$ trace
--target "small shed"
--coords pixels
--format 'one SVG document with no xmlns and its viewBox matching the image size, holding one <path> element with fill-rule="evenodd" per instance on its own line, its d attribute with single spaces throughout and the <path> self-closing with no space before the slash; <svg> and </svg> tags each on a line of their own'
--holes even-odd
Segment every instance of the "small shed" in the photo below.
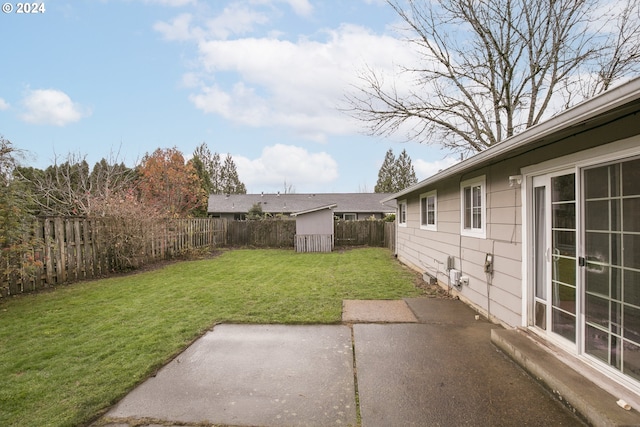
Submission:
<svg viewBox="0 0 640 427">
<path fill-rule="evenodd" d="M 291 214 L 296 220 L 296 226 L 295 247 L 297 252 L 331 252 L 333 248 L 334 236 L 334 223 L 333 210 L 338 205 L 334 203 L 305 210 L 293 213 Z"/>
</svg>

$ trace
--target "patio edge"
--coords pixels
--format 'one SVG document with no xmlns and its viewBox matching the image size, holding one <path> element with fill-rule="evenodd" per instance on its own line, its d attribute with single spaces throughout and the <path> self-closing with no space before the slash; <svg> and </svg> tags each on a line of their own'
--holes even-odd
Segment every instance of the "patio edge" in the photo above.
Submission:
<svg viewBox="0 0 640 427">
<path fill-rule="evenodd" d="M 491 334 L 491 341 L 494 345 L 550 391 L 564 404 L 577 415 L 590 425 L 611 427 L 632 426 L 640 426 L 640 413 L 634 409 L 627 411 L 619 407 L 616 402 L 619 398 L 606 391 L 552 354 L 550 350 L 539 344 L 520 330 L 492 329 Z"/>
</svg>

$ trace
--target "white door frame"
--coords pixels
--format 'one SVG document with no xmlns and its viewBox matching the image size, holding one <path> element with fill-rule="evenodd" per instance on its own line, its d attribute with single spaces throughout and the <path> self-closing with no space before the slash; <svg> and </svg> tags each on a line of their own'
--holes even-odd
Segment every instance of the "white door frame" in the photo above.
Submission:
<svg viewBox="0 0 640 427">
<path fill-rule="evenodd" d="M 580 185 L 576 165 L 570 165 L 569 167 L 555 168 L 550 171 L 529 174 L 526 178 L 527 185 L 526 189 L 529 202 L 526 214 L 528 221 L 528 227 L 525 233 L 530 237 L 527 245 L 528 255 L 527 259 L 529 268 L 525 276 L 529 285 L 526 291 L 527 298 L 526 311 L 526 326 L 539 335 L 572 353 L 577 354 L 581 345 L 580 336 L 581 313 L 580 280 L 578 276 L 574 279 L 576 287 L 575 300 L 575 341 L 570 341 L 557 333 L 553 332 L 553 280 L 553 263 L 556 256 L 552 252 L 552 231 L 553 223 L 552 186 L 553 178 L 566 175 L 574 174 L 575 190 L 575 249 L 576 277 L 580 273 L 577 267 L 577 262 L 580 251 L 579 229 L 580 229 L 578 205 Z M 537 299 L 535 295 L 535 272 L 536 268 L 535 259 L 535 253 L 537 240 L 534 234 L 535 214 L 534 188 L 545 186 L 545 244 L 543 260 L 545 264 L 545 275 L 544 279 L 545 293 L 545 327 L 541 329 L 535 326 L 535 307 Z M 559 254 L 557 258 L 566 258 Z"/>
</svg>

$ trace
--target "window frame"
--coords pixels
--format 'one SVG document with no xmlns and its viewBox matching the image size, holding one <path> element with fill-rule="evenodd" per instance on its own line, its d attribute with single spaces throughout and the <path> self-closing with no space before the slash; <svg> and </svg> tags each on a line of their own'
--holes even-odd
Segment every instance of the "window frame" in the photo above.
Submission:
<svg viewBox="0 0 640 427">
<path fill-rule="evenodd" d="M 347 220 L 354 221 L 358 219 L 356 213 L 345 213 L 342 215 L 343 219 L 343 220 Z"/>
<path fill-rule="evenodd" d="M 407 227 L 407 201 L 406 199 L 404 200 L 399 200 L 398 203 L 398 216 L 397 221 L 398 219 L 398 225 L 401 227 Z"/>
<path fill-rule="evenodd" d="M 486 194 L 486 176 L 482 175 L 477 177 L 460 182 L 460 233 L 464 236 L 480 238 L 486 239 L 486 203 L 487 199 Z M 479 226 L 475 226 L 474 216 L 480 214 L 480 222 Z M 471 206 L 467 208 L 467 189 L 469 189 L 470 202 Z M 480 187 L 478 196 L 474 195 L 474 188 Z M 469 211 L 469 227 L 467 227 L 467 211 Z M 476 202 L 480 203 L 479 207 Z"/>
<path fill-rule="evenodd" d="M 437 210 L 437 190 L 434 190 L 427 192 L 420 195 L 420 228 L 426 230 L 437 231 Z M 433 197 L 433 223 L 429 223 L 429 199 Z"/>
</svg>

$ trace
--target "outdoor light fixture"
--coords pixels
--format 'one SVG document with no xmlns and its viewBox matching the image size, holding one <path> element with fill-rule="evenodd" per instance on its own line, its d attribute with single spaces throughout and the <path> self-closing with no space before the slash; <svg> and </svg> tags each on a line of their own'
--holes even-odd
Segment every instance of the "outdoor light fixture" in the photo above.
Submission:
<svg viewBox="0 0 640 427">
<path fill-rule="evenodd" d="M 517 185 L 521 185 L 522 181 L 522 175 L 512 175 L 514 176 L 509 176 L 509 183 L 510 187 L 512 187 L 517 184 Z"/>
</svg>

